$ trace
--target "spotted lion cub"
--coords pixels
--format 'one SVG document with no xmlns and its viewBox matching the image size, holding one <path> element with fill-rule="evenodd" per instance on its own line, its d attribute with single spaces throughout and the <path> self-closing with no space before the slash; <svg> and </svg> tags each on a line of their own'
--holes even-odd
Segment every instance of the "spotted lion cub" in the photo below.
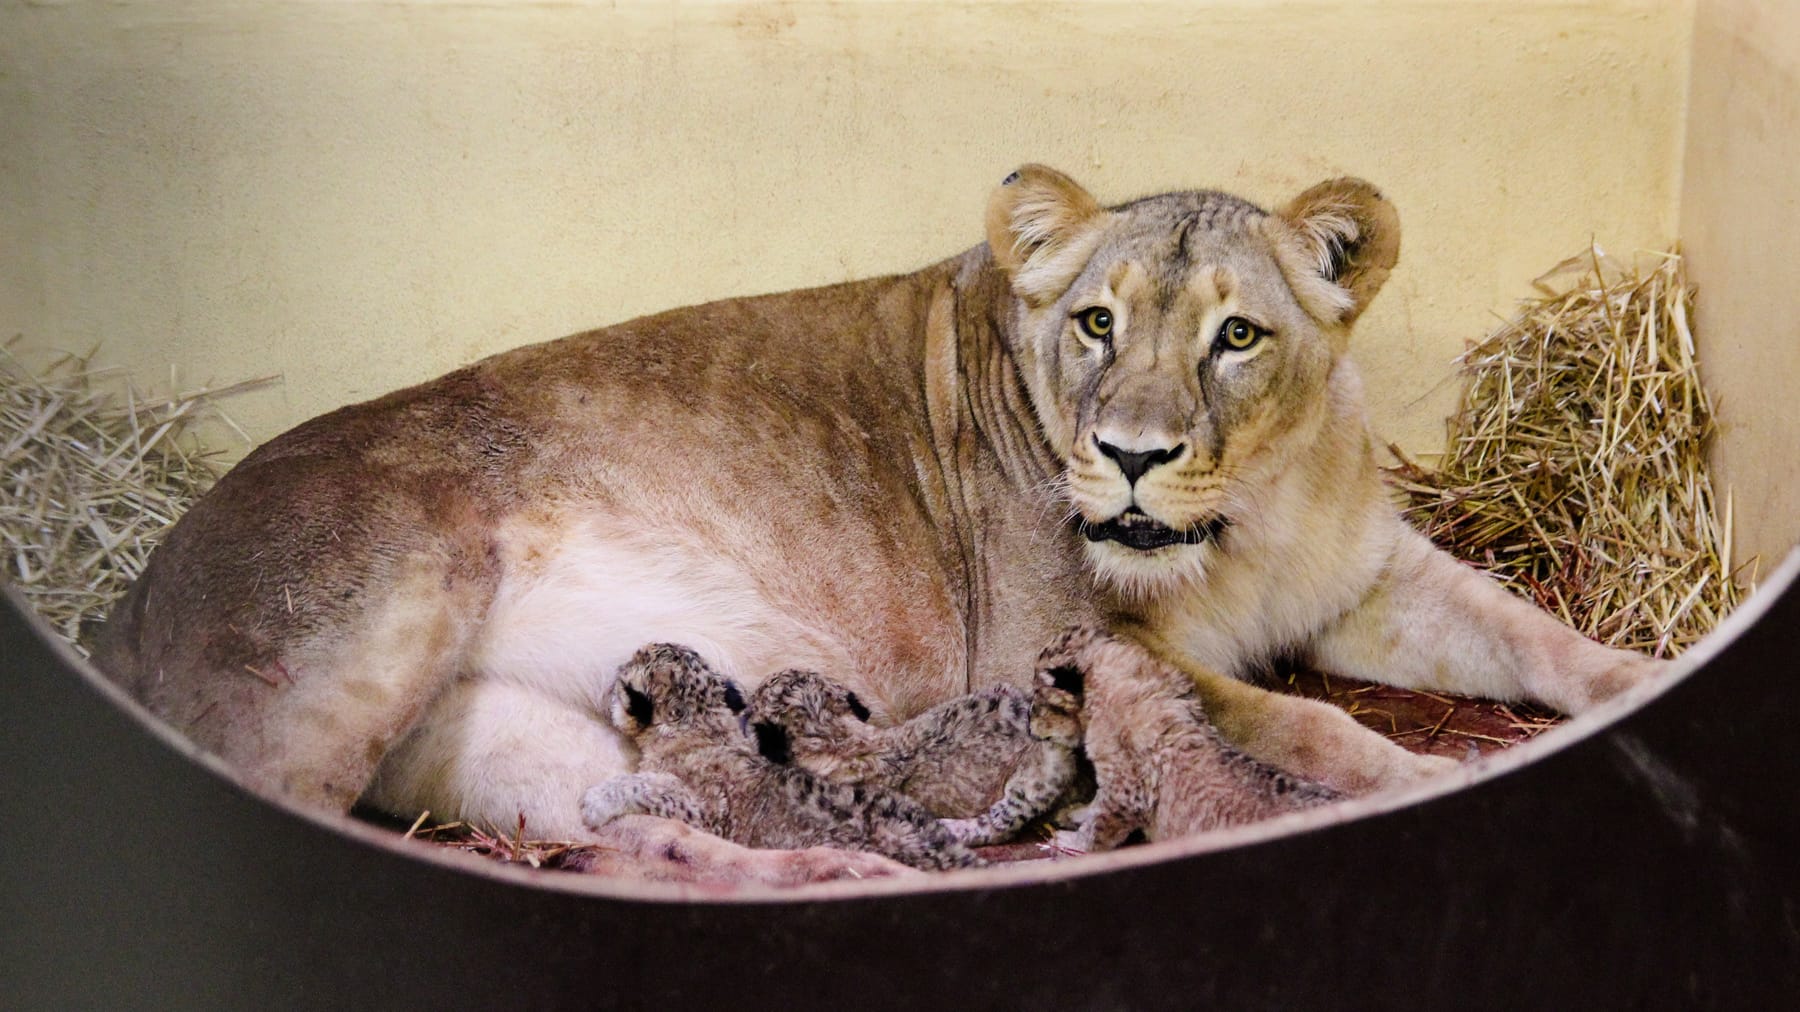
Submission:
<svg viewBox="0 0 1800 1012">
<path fill-rule="evenodd" d="M 879 728 L 869 723 L 870 712 L 848 688 L 814 671 L 788 669 L 766 679 L 750 699 L 749 717 L 764 743 L 773 743 L 784 759 L 834 782 L 878 787 L 901 792 L 944 820 L 944 825 L 965 846 L 984 846 L 1007 841 L 1035 817 L 1081 796 L 1080 731 L 1072 695 L 1041 690 L 1029 694 L 1013 686 L 996 686 L 945 702 L 898 726 Z"/>
<path fill-rule="evenodd" d="M 960 843 L 927 811 L 903 795 L 869 786 L 834 784 L 798 767 L 779 764 L 764 756 L 741 715 L 746 703 L 735 684 L 706 665 L 692 650 L 671 643 L 643 647 L 622 667 L 608 697 L 609 718 L 615 727 L 634 740 L 641 754 L 637 772 L 615 776 L 586 791 L 581 804 L 584 822 L 597 829 L 623 814 L 646 814 L 679 820 L 750 848 L 834 847 L 875 852 L 915 868 L 937 870 L 981 865 L 981 860 Z"/>
<path fill-rule="evenodd" d="M 1165 839 L 1254 821 L 1339 800 L 1343 795 L 1318 783 L 1290 776 L 1229 746 L 1205 712 L 1191 679 L 1136 643 L 1081 625 L 1061 633 L 1039 657 L 1038 685 L 1057 685 L 1077 698 L 1085 749 L 1094 767 L 1098 791 L 1082 817 L 1082 829 L 1063 838 L 1075 849 L 1089 851 L 1114 849 L 1139 832 L 1147 840 Z"/>
</svg>

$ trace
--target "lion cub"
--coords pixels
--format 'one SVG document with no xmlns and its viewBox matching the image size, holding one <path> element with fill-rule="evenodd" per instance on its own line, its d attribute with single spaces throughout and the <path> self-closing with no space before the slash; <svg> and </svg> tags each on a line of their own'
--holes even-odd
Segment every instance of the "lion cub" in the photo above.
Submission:
<svg viewBox="0 0 1800 1012">
<path fill-rule="evenodd" d="M 983 846 L 1007 841 L 1034 818 L 1080 790 L 1079 764 L 1080 730 L 1072 695 L 1040 690 L 1030 694 L 1009 686 L 997 686 L 939 704 L 898 727 L 878 728 L 868 723 L 870 712 L 849 689 L 816 672 L 792 669 L 771 676 L 752 695 L 748 714 L 760 738 L 786 754 L 784 759 L 833 782 L 879 787 L 903 793 L 945 820 L 944 825 L 965 846 Z"/>
<path fill-rule="evenodd" d="M 983 864 L 928 812 L 903 795 L 869 786 L 830 783 L 799 767 L 777 764 L 762 754 L 740 715 L 746 706 L 738 686 L 706 665 L 693 651 L 673 644 L 656 644 L 642 648 L 621 669 L 608 697 L 611 723 L 637 743 L 641 756 L 637 773 L 617 775 L 588 790 L 582 800 L 582 818 L 595 829 L 622 815 L 639 813 L 679 820 L 748 847 L 782 849 L 821 846 L 871 851 L 928 871 Z"/>
<path fill-rule="evenodd" d="M 1061 633 L 1039 657 L 1038 686 L 1055 686 L 1079 700 L 1079 712 L 1086 752 L 1093 764 L 1098 785 L 1094 800 L 1081 817 L 1082 829 L 1066 838 L 1075 849 L 1091 851 L 1117 848 L 1136 832 L 1153 841 L 1255 821 L 1337 800 L 1342 796 L 1326 786 L 1290 776 L 1229 746 L 1207 716 L 1189 678 L 1136 643 L 1087 627 L 1076 627 Z"/>
</svg>

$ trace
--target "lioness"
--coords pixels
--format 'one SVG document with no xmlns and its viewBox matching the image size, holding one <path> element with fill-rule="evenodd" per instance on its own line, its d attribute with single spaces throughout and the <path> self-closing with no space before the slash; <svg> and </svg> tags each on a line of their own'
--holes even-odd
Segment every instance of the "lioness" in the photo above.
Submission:
<svg viewBox="0 0 1800 1012">
<path fill-rule="evenodd" d="M 433 381 L 303 423 L 249 455 L 176 525 L 95 643 L 98 662 L 154 710 L 265 789 L 338 811 L 361 799 L 388 812 L 512 826 L 522 814 L 536 835 L 583 840 L 582 792 L 634 766 L 633 750 L 602 716 L 612 673 L 646 641 L 683 642 L 745 687 L 786 666 L 838 672 L 881 721 L 899 722 L 946 698 L 999 682 L 1027 685 L 1037 653 L 1064 626 L 1095 622 L 1140 641 L 1191 675 L 1222 733 L 1256 758 L 1351 794 L 1440 773 L 1447 761 L 1410 755 L 1327 704 L 1270 693 L 1239 680 L 1282 653 L 1360 679 L 1583 709 L 1651 674 L 1659 662 L 1597 646 L 1439 551 L 1397 519 L 1378 473 L 1347 337 L 1398 258 L 1398 215 L 1373 185 L 1346 177 L 1312 187 L 1272 214 L 1222 192 L 1175 192 L 1106 209 L 1066 175 L 1032 164 L 1008 176 L 989 201 L 985 244 L 912 274 L 687 308 L 497 355 Z M 800 852 L 750 850 L 641 814 L 614 821 L 599 835 L 658 874 L 791 882 Z M 811 854 L 802 878 L 837 873 Z"/>
</svg>

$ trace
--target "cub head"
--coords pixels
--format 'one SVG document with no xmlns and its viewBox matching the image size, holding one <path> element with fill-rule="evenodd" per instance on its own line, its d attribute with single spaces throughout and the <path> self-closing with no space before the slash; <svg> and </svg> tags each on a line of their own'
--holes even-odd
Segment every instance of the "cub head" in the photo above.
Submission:
<svg viewBox="0 0 1800 1012">
<path fill-rule="evenodd" d="M 990 199 L 987 217 L 988 248 L 1017 298 L 1013 347 L 1040 425 L 1064 465 L 1069 502 L 1097 572 L 1122 588 L 1151 593 L 1201 571 L 1206 557 L 1259 503 L 1260 491 L 1294 466 L 1330 422 L 1331 381 L 1353 323 L 1376 294 L 1398 258 L 1399 224 L 1393 206 L 1370 184 L 1347 177 L 1318 184 L 1273 213 L 1226 194 L 1208 191 L 1170 193 L 1104 209 L 1072 179 L 1044 166 L 1027 165 L 1008 177 Z"/>
<path fill-rule="evenodd" d="M 776 728 L 782 733 L 785 748 L 791 758 L 802 761 L 815 755 L 851 752 L 876 733 L 868 723 L 871 713 L 854 692 L 817 672 L 790 668 L 767 678 L 752 694 L 747 715 L 762 741 L 773 741 Z"/>
<path fill-rule="evenodd" d="M 693 650 L 674 644 L 651 644 L 640 649 L 620 668 L 608 698 L 608 716 L 615 728 L 636 739 L 658 729 L 671 730 L 700 727 L 718 730 L 740 729 L 739 715 L 746 709 L 746 702 L 737 684 L 709 667 Z"/>
</svg>

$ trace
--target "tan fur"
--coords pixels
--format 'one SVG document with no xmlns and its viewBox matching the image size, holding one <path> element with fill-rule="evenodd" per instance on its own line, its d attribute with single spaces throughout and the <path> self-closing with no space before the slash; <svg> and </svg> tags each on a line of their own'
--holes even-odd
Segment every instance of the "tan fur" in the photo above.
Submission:
<svg viewBox="0 0 1800 1012">
<path fill-rule="evenodd" d="M 908 275 L 692 307 L 498 355 L 431 382 L 312 420 L 253 452 L 173 529 L 96 643 L 98 662 L 156 711 L 264 787 L 340 810 L 362 797 L 392 812 L 513 826 L 522 812 L 536 833 L 583 838 L 578 801 L 588 787 L 631 768 L 633 751 L 597 714 L 619 665 L 647 640 L 682 642 L 751 689 L 761 673 L 795 665 L 837 672 L 882 720 L 898 722 L 962 692 L 1028 679 L 1037 650 L 1061 627 L 1095 620 L 1128 632 L 1192 675 L 1217 725 L 1250 753 L 1349 791 L 1418 779 L 1443 764 L 1409 755 L 1321 704 L 1266 693 L 1237 681 L 1278 653 L 1308 657 L 1348 675 L 1581 708 L 1649 674 L 1651 662 L 1595 646 L 1427 547 L 1394 517 L 1376 471 L 1347 332 L 1396 262 L 1399 221 L 1373 186 L 1349 179 L 1321 184 L 1275 215 L 1224 194 L 1185 191 L 1105 209 L 1065 175 L 1034 165 L 994 192 L 985 245 Z M 621 845 L 653 875 L 680 875 L 657 848 L 694 841 L 687 826 L 635 816 Z M 702 874 L 790 881 L 797 868 L 716 840 Z M 1249 352 L 1218 353 L 1216 335 L 1233 314 L 1251 318 L 1270 335 Z M 1138 549 L 1080 534 L 1127 531 L 1172 532 L 1197 541 Z M 1108 343 L 1083 339 L 1071 313 L 1106 306 L 1116 322 Z M 1120 460 L 1154 460 L 1133 485 Z"/>
</svg>

